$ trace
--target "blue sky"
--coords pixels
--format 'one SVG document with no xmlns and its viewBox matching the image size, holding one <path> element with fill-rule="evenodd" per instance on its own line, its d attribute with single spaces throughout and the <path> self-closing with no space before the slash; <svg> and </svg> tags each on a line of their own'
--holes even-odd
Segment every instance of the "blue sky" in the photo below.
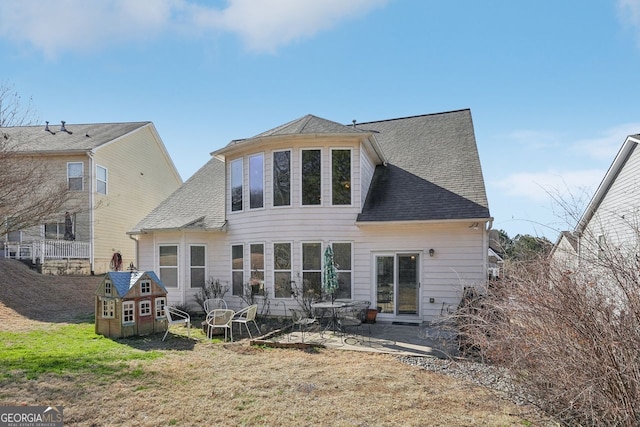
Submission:
<svg viewBox="0 0 640 427">
<path fill-rule="evenodd" d="M 153 121 L 184 180 L 207 161 L 210 153 L 234 139 L 252 136 L 309 113 L 345 124 L 471 108 L 494 227 L 515 234 L 543 235 L 554 241 L 559 230 L 573 228 L 574 220 L 566 221 L 566 205 L 581 212 L 613 160 L 626 135 L 640 133 L 640 118 L 636 100 L 640 98 L 640 0 L 554 1 L 521 2 L 509 0 L 476 1 L 356 0 L 135 0 L 0 0 L 0 82 L 12 86 L 26 101 L 31 97 L 39 121 L 78 123 Z"/>
</svg>

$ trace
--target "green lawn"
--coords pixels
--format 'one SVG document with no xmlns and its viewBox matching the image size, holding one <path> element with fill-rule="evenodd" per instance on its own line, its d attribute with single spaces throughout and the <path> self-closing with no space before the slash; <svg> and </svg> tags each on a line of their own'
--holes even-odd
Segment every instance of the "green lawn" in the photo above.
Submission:
<svg viewBox="0 0 640 427">
<path fill-rule="evenodd" d="M 99 375 L 105 375 L 120 371 L 132 360 L 147 360 L 162 357 L 159 351 L 144 351 L 94 333 L 94 323 L 82 323 L 80 324 L 62 325 L 52 329 L 23 332 L 0 332 L 0 379 L 4 381 L 21 378 L 34 379 L 45 373 L 64 374 L 90 372 Z"/>
</svg>

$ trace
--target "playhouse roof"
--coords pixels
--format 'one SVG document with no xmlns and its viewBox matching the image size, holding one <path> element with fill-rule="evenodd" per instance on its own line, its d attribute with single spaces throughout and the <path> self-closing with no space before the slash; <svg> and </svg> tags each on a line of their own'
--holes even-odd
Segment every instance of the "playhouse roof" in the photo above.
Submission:
<svg viewBox="0 0 640 427">
<path fill-rule="evenodd" d="M 107 272 L 105 279 L 109 278 L 117 291 L 118 296 L 123 297 L 128 293 L 131 288 L 143 278 L 146 277 L 155 282 L 166 293 L 166 289 L 161 281 L 153 271 L 145 271 L 141 272 L 137 271 L 131 272 Z"/>
</svg>

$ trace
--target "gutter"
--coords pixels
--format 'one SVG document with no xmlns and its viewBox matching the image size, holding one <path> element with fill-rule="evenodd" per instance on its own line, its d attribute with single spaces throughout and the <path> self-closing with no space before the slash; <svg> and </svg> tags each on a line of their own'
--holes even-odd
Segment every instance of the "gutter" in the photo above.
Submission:
<svg viewBox="0 0 640 427">
<path fill-rule="evenodd" d="M 492 224 L 494 219 L 493 217 L 483 218 L 475 218 L 453 219 L 445 219 L 423 220 L 413 220 L 381 221 L 355 221 L 355 226 L 377 226 L 400 225 L 438 224 L 441 223 L 451 224 L 467 222 L 474 223 L 484 223 Z"/>
</svg>

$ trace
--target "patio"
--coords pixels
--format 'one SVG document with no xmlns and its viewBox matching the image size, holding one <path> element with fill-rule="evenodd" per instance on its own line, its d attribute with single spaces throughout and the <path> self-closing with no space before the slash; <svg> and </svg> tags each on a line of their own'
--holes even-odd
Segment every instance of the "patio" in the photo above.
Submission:
<svg viewBox="0 0 640 427">
<path fill-rule="evenodd" d="M 357 333 L 350 333 L 343 337 L 340 333 L 330 331 L 323 331 L 319 328 L 304 332 L 304 342 L 299 331 L 288 329 L 284 331 L 276 331 L 253 340 L 251 344 L 278 347 L 310 348 L 315 347 L 331 348 L 344 350 L 386 353 L 410 356 L 429 356 L 443 358 L 451 357 L 457 355 L 457 342 L 455 332 L 447 330 L 441 326 L 436 326 L 425 323 L 421 324 L 401 324 L 379 322 L 372 324 L 364 324 Z M 369 335 L 369 325 L 372 329 Z"/>
</svg>

